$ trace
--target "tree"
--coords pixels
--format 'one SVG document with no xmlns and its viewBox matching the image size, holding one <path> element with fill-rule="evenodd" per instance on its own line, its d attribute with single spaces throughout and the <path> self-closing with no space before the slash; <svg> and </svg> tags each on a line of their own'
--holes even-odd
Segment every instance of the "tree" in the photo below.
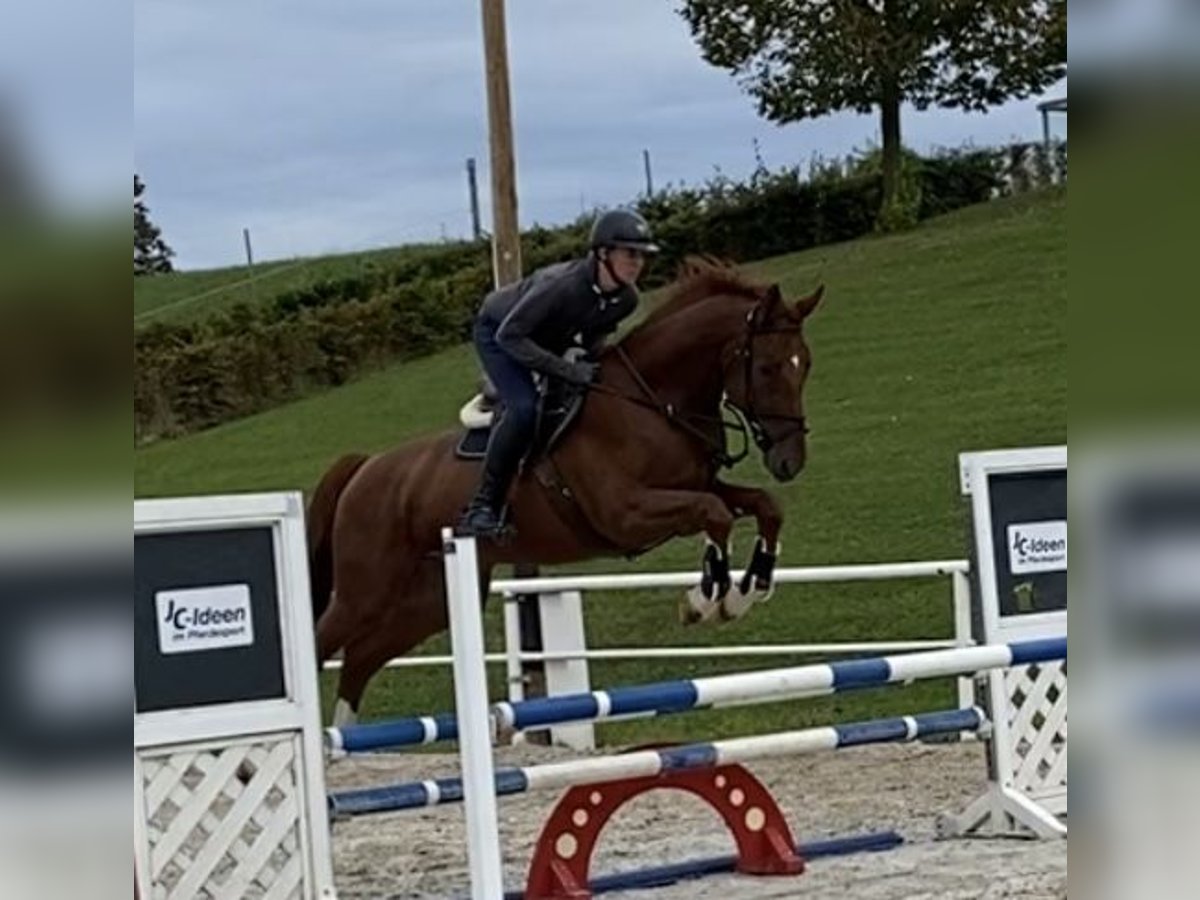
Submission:
<svg viewBox="0 0 1200 900">
<path fill-rule="evenodd" d="M 134 179 L 134 237 L 133 270 L 134 276 L 148 275 L 173 271 L 170 259 L 175 253 L 161 236 L 160 229 L 150 221 L 148 208 L 140 198 L 145 190 L 145 184 L 136 173 Z"/>
<path fill-rule="evenodd" d="M 889 228 L 896 206 L 902 152 L 900 110 L 905 101 L 922 110 L 932 106 L 976 111 L 1042 91 L 1065 75 L 1067 54 L 1067 0 L 731 0 L 682 0 L 679 11 L 688 24 L 705 60 L 736 75 L 744 89 L 757 100 L 759 113 L 774 122 L 787 123 L 846 110 L 866 113 L 878 108 L 881 123 L 883 199 L 879 222 Z"/>
</svg>

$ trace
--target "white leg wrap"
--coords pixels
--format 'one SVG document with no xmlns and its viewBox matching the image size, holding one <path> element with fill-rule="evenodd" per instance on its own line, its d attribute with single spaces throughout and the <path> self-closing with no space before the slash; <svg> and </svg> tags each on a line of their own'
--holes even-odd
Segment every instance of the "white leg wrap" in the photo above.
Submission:
<svg viewBox="0 0 1200 900">
<path fill-rule="evenodd" d="M 720 603 L 720 613 L 722 618 L 727 620 L 738 619 L 744 616 L 749 610 L 761 597 L 765 599 L 765 595 L 753 590 L 748 594 L 742 594 L 738 585 L 734 584 Z"/>
<path fill-rule="evenodd" d="M 358 716 L 348 702 L 341 698 L 336 701 L 333 714 L 333 726 L 338 728 L 357 724 L 358 720 Z"/>
<path fill-rule="evenodd" d="M 680 605 L 680 619 L 685 624 L 692 624 L 703 621 L 708 621 L 716 617 L 721 607 L 720 601 L 706 597 L 699 584 L 687 591 L 685 598 Z"/>
</svg>

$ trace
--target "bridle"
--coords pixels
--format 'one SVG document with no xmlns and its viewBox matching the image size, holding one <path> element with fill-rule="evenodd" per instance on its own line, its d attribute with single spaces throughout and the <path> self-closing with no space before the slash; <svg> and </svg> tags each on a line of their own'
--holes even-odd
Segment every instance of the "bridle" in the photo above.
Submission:
<svg viewBox="0 0 1200 900">
<path fill-rule="evenodd" d="M 760 301 L 746 317 L 747 327 L 741 344 L 722 368 L 722 381 L 726 384 L 732 367 L 740 359 L 744 360 L 744 381 L 746 397 L 741 408 L 724 395 L 721 410 L 730 414 L 732 419 L 722 415 L 716 417 L 678 410 L 673 404 L 662 401 L 642 376 L 624 348 L 619 344 L 615 345 L 615 353 L 641 391 L 642 396 L 631 395 L 603 384 L 593 384 L 589 388 L 657 411 L 670 423 L 691 435 L 707 446 L 714 461 L 721 467 L 729 468 L 743 460 L 749 453 L 747 433 L 764 454 L 780 441 L 808 431 L 805 417 L 759 410 L 755 400 L 753 382 L 755 343 L 758 338 L 772 334 L 790 332 L 790 327 L 764 327 L 759 320 L 764 307 Z M 762 421 L 784 421 L 793 424 L 784 434 L 771 437 Z M 734 454 L 727 452 L 727 432 L 739 433 L 743 439 L 740 451 Z M 696 422 L 719 425 L 719 439 L 714 439 L 710 431 L 698 426 Z"/>
<path fill-rule="evenodd" d="M 744 341 L 722 374 L 727 382 L 729 367 L 739 358 L 744 359 L 744 372 L 743 381 L 746 393 L 744 407 L 740 410 L 725 397 L 723 403 L 736 414 L 743 414 L 755 444 L 764 452 L 769 451 L 774 444 L 798 434 L 807 434 L 808 430 L 805 415 L 798 416 L 787 413 L 776 413 L 758 410 L 755 399 L 753 374 L 755 341 L 761 336 L 793 331 L 788 327 L 762 327 L 756 323 L 763 308 L 761 301 L 747 314 L 747 327 Z M 763 420 L 788 422 L 792 427 L 779 436 L 771 437 L 763 424 Z"/>
</svg>

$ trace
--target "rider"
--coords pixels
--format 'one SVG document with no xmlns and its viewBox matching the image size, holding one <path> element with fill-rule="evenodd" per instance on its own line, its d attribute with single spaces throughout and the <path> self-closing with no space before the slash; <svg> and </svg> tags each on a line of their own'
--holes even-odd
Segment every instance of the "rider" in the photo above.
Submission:
<svg viewBox="0 0 1200 900">
<path fill-rule="evenodd" d="M 592 225 L 589 254 L 582 259 L 545 266 L 518 282 L 488 293 L 474 324 L 474 340 L 482 365 L 499 395 L 503 407 L 500 421 L 493 427 L 478 489 L 458 524 L 460 533 L 497 538 L 503 531 L 502 513 L 511 481 L 531 441 L 536 422 L 538 396 L 533 377 L 534 371 L 584 387 L 595 381 L 599 364 L 585 359 L 570 362 L 562 355 L 577 342 L 592 356 L 602 347 L 605 337 L 638 306 L 636 284 L 648 255 L 658 251 L 645 220 L 637 212 L 618 208 L 601 214 Z"/>
</svg>

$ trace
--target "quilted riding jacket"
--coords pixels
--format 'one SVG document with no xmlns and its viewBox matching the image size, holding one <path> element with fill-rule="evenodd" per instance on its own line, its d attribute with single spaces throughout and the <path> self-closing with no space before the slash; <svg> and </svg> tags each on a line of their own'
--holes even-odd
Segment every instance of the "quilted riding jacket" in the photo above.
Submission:
<svg viewBox="0 0 1200 900">
<path fill-rule="evenodd" d="M 606 294 L 598 285 L 596 269 L 598 263 L 593 255 L 583 259 L 551 265 L 536 271 L 520 281 L 488 293 L 482 305 L 480 317 L 497 325 L 496 340 L 509 355 L 528 368 L 562 378 L 570 379 L 571 365 L 563 357 L 564 351 L 577 343 L 594 352 L 604 337 L 615 331 L 618 324 L 635 310 L 638 300 L 637 290 L 628 284 Z"/>
</svg>

